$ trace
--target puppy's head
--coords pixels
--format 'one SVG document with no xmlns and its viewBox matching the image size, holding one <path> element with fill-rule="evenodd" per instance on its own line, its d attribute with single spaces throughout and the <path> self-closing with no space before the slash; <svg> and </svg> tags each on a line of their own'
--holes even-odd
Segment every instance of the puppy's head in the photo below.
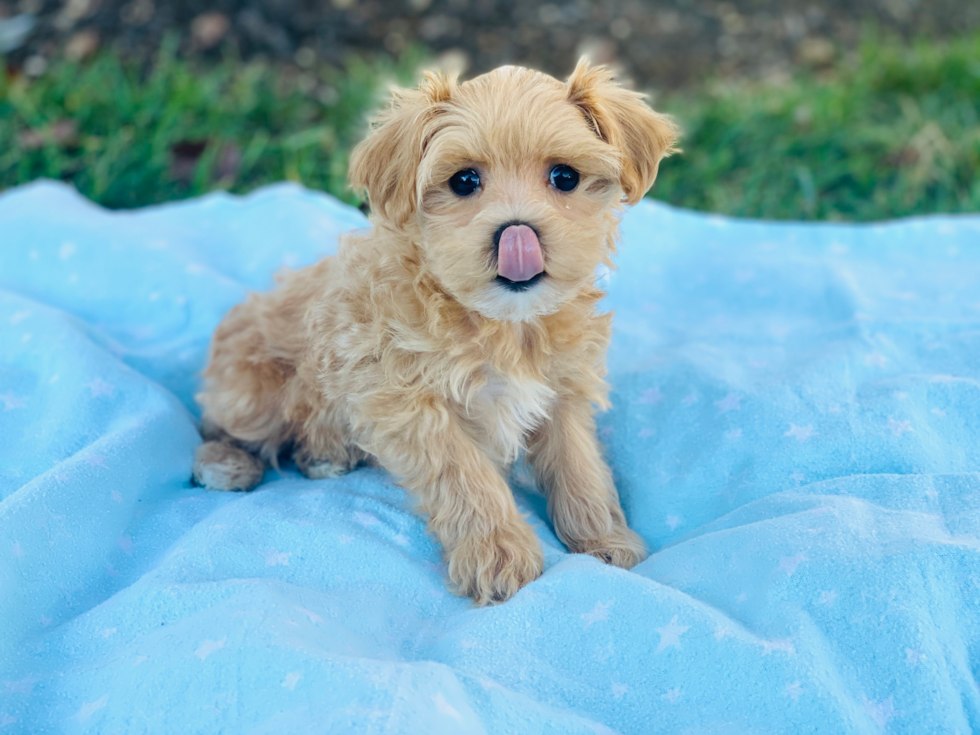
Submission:
<svg viewBox="0 0 980 735">
<path fill-rule="evenodd" d="M 670 119 L 649 109 L 640 95 L 615 84 L 608 70 L 582 62 L 566 83 L 524 68 L 504 67 L 459 85 L 454 79 L 428 74 L 419 89 L 394 91 L 391 104 L 376 119 L 372 133 L 353 152 L 350 171 L 352 185 L 367 191 L 374 213 L 387 225 L 416 233 L 427 269 L 446 291 L 465 306 L 491 319 L 525 320 L 557 311 L 567 300 L 593 283 L 596 269 L 612 253 L 618 208 L 639 201 L 655 180 L 660 160 L 671 152 L 677 131 Z"/>
</svg>

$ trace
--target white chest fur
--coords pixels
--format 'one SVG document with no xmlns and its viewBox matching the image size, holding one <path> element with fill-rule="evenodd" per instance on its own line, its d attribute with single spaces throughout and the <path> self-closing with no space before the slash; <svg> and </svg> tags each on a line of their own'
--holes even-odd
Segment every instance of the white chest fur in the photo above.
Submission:
<svg viewBox="0 0 980 735">
<path fill-rule="evenodd" d="M 478 391 L 467 412 L 473 424 L 487 444 L 486 448 L 499 464 L 508 465 L 516 460 L 525 443 L 526 436 L 550 416 L 556 394 L 550 387 L 541 382 L 533 380 L 520 380 L 513 376 L 502 375 L 489 368 L 485 371 L 487 383 Z"/>
</svg>

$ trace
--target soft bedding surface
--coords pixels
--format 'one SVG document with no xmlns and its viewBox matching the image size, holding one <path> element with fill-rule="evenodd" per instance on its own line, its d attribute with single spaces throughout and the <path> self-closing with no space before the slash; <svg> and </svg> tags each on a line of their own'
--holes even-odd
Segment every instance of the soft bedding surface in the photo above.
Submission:
<svg viewBox="0 0 980 735">
<path fill-rule="evenodd" d="M 564 550 L 520 469 L 512 483 L 545 548 L 546 573 L 505 605 L 480 610 L 446 592 L 440 551 L 400 489 L 384 472 L 364 468 L 337 480 L 308 481 L 286 467 L 250 494 L 211 494 L 188 482 L 197 435 L 193 394 L 211 333 L 225 311 L 283 266 L 304 266 L 334 251 L 339 232 L 366 224 L 359 212 L 321 195 L 283 184 L 241 199 L 221 195 L 132 213 L 103 212 L 61 185 L 39 183 L 0 195 L 0 733 L 830 733 L 968 733 L 980 723 L 980 218 L 933 218 L 870 226 L 811 226 L 740 222 L 644 203 L 625 214 L 618 270 L 607 277 L 616 335 L 608 358 L 614 408 L 601 417 L 601 434 L 630 520 L 654 553 L 629 573 Z"/>
</svg>

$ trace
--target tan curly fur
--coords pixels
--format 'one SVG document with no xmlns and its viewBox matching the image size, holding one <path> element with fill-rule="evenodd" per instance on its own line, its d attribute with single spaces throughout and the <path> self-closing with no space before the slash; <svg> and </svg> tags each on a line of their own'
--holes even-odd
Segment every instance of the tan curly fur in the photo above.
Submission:
<svg viewBox="0 0 980 735">
<path fill-rule="evenodd" d="M 643 541 L 627 527 L 613 480 L 595 436 L 594 411 L 607 405 L 604 362 L 612 315 L 597 313 L 596 267 L 611 264 L 621 207 L 639 200 L 654 181 L 661 158 L 671 152 L 676 132 L 671 120 L 648 109 L 640 95 L 615 85 L 608 70 L 581 62 L 566 83 L 523 68 L 504 67 L 465 83 L 429 73 L 418 89 L 398 89 L 352 157 L 349 179 L 370 196 L 372 230 L 343 237 L 338 254 L 304 270 L 280 274 L 277 288 L 231 309 L 215 333 L 200 395 L 208 440 L 198 454 L 195 474 L 199 479 L 218 478 L 216 490 L 261 481 L 261 468 L 242 459 L 245 450 L 273 464 L 282 452 L 291 451 L 300 469 L 310 477 L 331 477 L 364 461 L 377 462 L 413 493 L 444 549 L 454 590 L 482 604 L 504 601 L 542 573 L 542 554 L 538 539 L 518 511 L 504 476 L 524 449 L 545 494 L 557 534 L 568 548 L 628 569 L 646 556 Z M 528 222 L 539 234 L 546 276 L 530 289 L 516 293 L 497 284 L 493 234 L 507 222 Z M 446 182 L 464 167 L 480 171 L 481 189 L 467 198 L 454 194 Z M 572 166 L 582 176 L 575 190 L 563 193 L 550 184 L 549 171 L 558 163 Z M 230 461 L 227 472 L 208 463 Z"/>
</svg>

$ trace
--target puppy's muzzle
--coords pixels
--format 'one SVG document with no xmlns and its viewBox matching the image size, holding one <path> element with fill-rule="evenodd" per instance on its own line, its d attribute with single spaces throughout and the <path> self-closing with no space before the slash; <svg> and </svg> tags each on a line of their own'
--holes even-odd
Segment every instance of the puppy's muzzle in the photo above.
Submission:
<svg viewBox="0 0 980 735">
<path fill-rule="evenodd" d="M 544 277 L 544 262 L 542 250 L 536 231 L 525 223 L 509 223 L 502 226 L 495 235 L 495 242 L 497 258 L 497 281 L 511 290 L 526 290 Z"/>
</svg>

